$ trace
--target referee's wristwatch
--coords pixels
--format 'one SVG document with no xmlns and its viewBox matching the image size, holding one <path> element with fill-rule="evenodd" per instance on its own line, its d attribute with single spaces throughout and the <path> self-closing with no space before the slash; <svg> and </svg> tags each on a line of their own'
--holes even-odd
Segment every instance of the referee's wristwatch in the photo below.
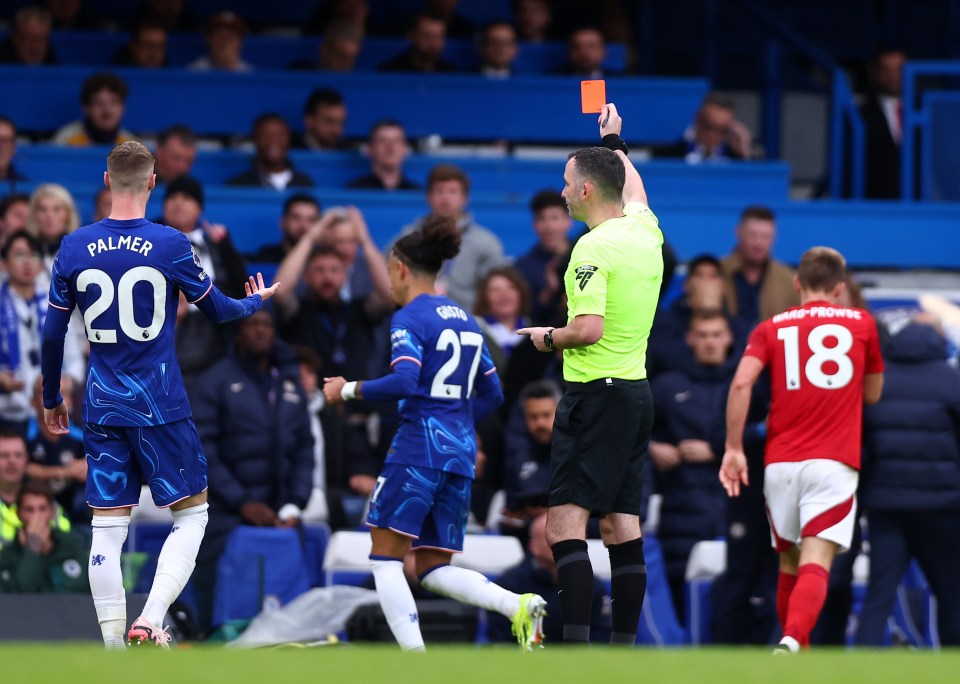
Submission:
<svg viewBox="0 0 960 684">
<path fill-rule="evenodd" d="M 554 328 L 550 328 L 543 336 L 543 343 L 547 351 L 555 351 L 555 347 L 553 339 L 553 334 Z"/>
</svg>

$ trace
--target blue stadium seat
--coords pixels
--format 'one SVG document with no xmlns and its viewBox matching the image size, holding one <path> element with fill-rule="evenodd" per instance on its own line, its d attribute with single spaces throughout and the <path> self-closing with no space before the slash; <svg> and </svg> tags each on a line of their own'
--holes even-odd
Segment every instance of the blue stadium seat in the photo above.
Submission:
<svg viewBox="0 0 960 684">
<path fill-rule="evenodd" d="M 703 644 L 712 642 L 710 627 L 712 611 L 711 594 L 715 578 L 726 570 L 726 542 L 721 540 L 709 540 L 696 543 L 690 553 L 685 573 L 685 609 L 687 630 L 691 644 Z"/>
<path fill-rule="evenodd" d="M 308 571 L 310 578 L 310 587 L 324 586 L 323 560 L 331 534 L 329 525 L 322 523 L 312 523 L 303 525 L 304 545 L 304 552 Z"/>
<path fill-rule="evenodd" d="M 643 547 L 647 570 L 647 590 L 638 630 L 637 644 L 664 646 L 679 645 L 686 642 L 686 635 L 677 618 L 669 590 L 661 548 L 656 536 L 645 533 Z M 603 582 L 609 593 L 611 580 L 611 571 L 608 553 L 601 540 L 592 539 L 588 542 L 588 550 L 595 577 Z"/>
<path fill-rule="evenodd" d="M 310 577 L 300 537 L 294 529 L 265 528 L 239 526 L 232 533 L 218 562 L 212 622 L 215 626 L 234 619 L 251 618 L 260 612 L 265 597 L 274 596 L 282 603 L 286 603 L 310 589 Z"/>
<path fill-rule="evenodd" d="M 593 142 L 597 136 L 595 116 L 580 114 L 579 77 L 559 76 L 520 76 L 507 80 L 486 79 L 479 75 L 333 74 L 269 71 L 246 73 L 191 72 L 177 69 L 155 70 L 116 69 L 116 73 L 128 81 L 130 88 L 123 124 L 137 132 L 156 132 L 173 123 L 187 123 L 202 135 L 232 135 L 248 133 L 255 116 L 269 109 L 283 115 L 295 130 L 302 130 L 303 104 L 311 90 L 322 85 L 342 91 L 349 110 L 345 133 L 350 138 L 365 138 L 371 125 L 387 115 L 402 121 L 412 138 L 435 134 L 451 140 L 507 140 L 528 142 L 562 142 L 580 145 Z M 607 91 L 638 133 L 631 142 L 657 143 L 675 141 L 700 105 L 708 84 L 702 78 L 608 78 Z M 41 72 L 27 67 L 0 67 L 0 79 L 4 84 L 4 113 L 24 131 L 52 131 L 80 116 L 80 85 L 95 69 L 80 67 L 44 67 Z"/>
</svg>

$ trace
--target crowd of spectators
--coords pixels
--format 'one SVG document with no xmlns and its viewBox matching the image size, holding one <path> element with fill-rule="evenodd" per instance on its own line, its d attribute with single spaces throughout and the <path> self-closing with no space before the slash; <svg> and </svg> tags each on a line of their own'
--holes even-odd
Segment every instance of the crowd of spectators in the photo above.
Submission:
<svg viewBox="0 0 960 684">
<path fill-rule="evenodd" d="M 396 407 L 365 402 L 327 408 L 318 389 L 324 376 L 370 377 L 387 372 L 391 300 L 384 245 L 374 243 L 363 210 L 306 192 L 315 181 L 291 163 L 289 150 L 357 150 L 343 135 L 349 108 L 339 92 L 321 87 L 305 96 L 301 135 L 281 115 L 265 111 L 252 124 L 252 163 L 226 184 L 287 191 L 271 243 L 246 256 L 234 245 L 229 228 L 204 212 L 204 186 L 191 175 L 201 141 L 187 123 L 168 126 L 156 138 L 156 169 L 163 208 L 156 220 L 184 231 L 219 289 L 239 297 L 250 264 L 273 264 L 283 284 L 272 307 L 233 327 L 215 327 L 183 300 L 177 314 L 177 348 L 209 467 L 211 517 L 195 579 L 202 595 L 213 592 L 216 560 L 236 525 L 283 526 L 322 521 L 337 529 L 360 525 L 396 422 Z M 728 503 L 717 480 L 718 455 L 723 451 L 725 398 L 737 360 L 755 323 L 798 303 L 790 267 L 772 258 L 777 217 L 763 205 L 743 209 L 727 256 L 704 254 L 688 261 L 681 294 L 659 308 L 646 359 L 657 406 L 648 480 L 662 499 L 659 529 L 674 604 L 682 616 L 684 570 L 695 542 L 727 536 L 733 561 L 718 585 L 714 634 L 727 641 L 769 639 L 770 597 L 762 581 L 771 559 L 761 498 Z M 552 325 L 566 318 L 562 276 L 578 232 L 558 191 L 546 188 L 530 199 L 530 249 L 511 260 L 493 229 L 478 224 L 469 211 L 471 179 L 455 164 L 436 164 L 423 189 L 403 172 L 410 146 L 403 122 L 386 117 L 372 126 L 359 151 L 369 158 L 369 174 L 343 180 L 344 188 L 423 193 L 426 212 L 402 232 L 414 231 L 430 214 L 455 218 L 462 235 L 462 252 L 442 270 L 437 287 L 479 318 L 507 396 L 503 409 L 478 427 L 482 447 L 473 510 L 477 525 L 487 524 L 492 494 L 502 489 L 506 500 L 494 513 L 499 532 L 523 537 L 530 555 L 513 573 L 518 587 L 541 586 L 546 597 L 557 580 L 543 532 L 553 416 L 563 383 L 560 354 L 538 354 L 513 331 L 529 324 Z M 75 531 L 90 518 L 82 499 L 86 471 L 80 432 L 52 436 L 38 418 L 39 343 L 51 267 L 63 235 L 110 213 L 109 189 L 98 193 L 94 217 L 81 217 L 67 188 L 50 183 L 0 198 L 0 236 L 3 276 L 0 299 L 0 591 L 85 591 L 85 561 Z M 863 510 L 870 521 L 877 586 L 871 585 L 860 641 L 877 644 L 893 590 L 909 557 L 918 557 L 940 597 L 950 590 L 941 540 L 955 534 L 960 507 L 960 386 L 935 321 L 918 320 L 887 338 L 891 378 L 886 397 L 866 414 Z M 516 0 L 513 18 L 475 27 L 455 11 L 457 2 L 431 2 L 406 28 L 407 47 L 379 67 L 380 71 L 453 72 L 442 55 L 447 38 L 477 38 L 477 71 L 489 78 L 510 78 L 521 44 L 568 40 L 568 62 L 555 72 L 596 79 L 617 74 L 603 67 L 615 12 L 601 2 L 606 26 L 568 25 L 567 2 Z M 242 59 L 242 43 L 251 30 L 242 17 L 225 10 L 200 23 L 185 3 L 145 1 L 113 63 L 124 67 L 165 68 L 170 32 L 202 30 L 206 51 L 186 68 L 245 72 L 258 68 Z M 729 98 L 711 92 L 675 143 L 654 149 L 652 154 L 693 163 L 752 159 L 759 153 Z M 290 64 L 290 69 L 353 72 L 365 38 L 392 35 L 384 25 L 371 25 L 365 0 L 335 0 L 322 4 L 304 31 L 322 36 L 315 59 Z M 66 146 L 112 145 L 136 136 L 122 126 L 128 83 L 105 71 L 91 76 L 82 85 L 80 118 L 55 132 L 49 142 Z M 18 11 L 0 51 L 0 61 L 28 65 L 56 64 L 50 31 L 97 27 L 78 1 L 72 16 L 35 6 Z M 879 55 L 872 74 L 876 97 L 865 105 L 869 133 L 885 140 L 869 147 L 879 158 L 899 158 L 899 73 L 904 55 L 893 52 Z M 86 332 L 78 316 L 67 339 L 63 395 L 79 398 L 86 382 Z M 759 388 L 746 434 L 753 494 L 760 492 L 766 394 Z M 0 181 L 25 181 L 15 162 L 16 124 L 0 115 Z M 957 602 L 941 599 L 941 639 L 960 643 Z M 594 614 L 597 633 L 608 623 L 599 586 Z M 874 196 L 894 196 L 889 183 L 870 179 Z"/>
</svg>

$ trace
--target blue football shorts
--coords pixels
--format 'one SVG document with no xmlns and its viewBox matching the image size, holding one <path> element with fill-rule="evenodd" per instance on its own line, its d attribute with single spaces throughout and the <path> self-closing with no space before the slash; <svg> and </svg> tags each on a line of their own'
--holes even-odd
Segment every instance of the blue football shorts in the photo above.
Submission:
<svg viewBox="0 0 960 684">
<path fill-rule="evenodd" d="M 207 464 L 193 420 L 188 418 L 173 423 L 144 427 L 108 426 L 86 423 L 84 431 L 84 445 L 88 466 L 85 495 L 87 503 L 94 508 L 122 508 L 139 504 L 141 485 L 145 483 L 149 485 L 154 502 L 159 507 L 167 507 L 187 497 L 201 493 L 207 488 Z"/>
<path fill-rule="evenodd" d="M 386 464 L 377 480 L 377 486 L 371 499 L 367 523 L 370 527 L 387 528 L 414 539 L 413 548 L 430 548 L 455 552 L 462 552 L 470 502 L 472 480 L 464 476 L 430 468 L 398 464 Z"/>
</svg>

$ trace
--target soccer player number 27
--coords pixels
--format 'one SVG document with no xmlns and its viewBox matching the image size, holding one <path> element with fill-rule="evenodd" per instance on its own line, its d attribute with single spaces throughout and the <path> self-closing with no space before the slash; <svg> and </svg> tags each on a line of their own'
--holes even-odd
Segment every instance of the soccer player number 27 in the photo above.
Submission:
<svg viewBox="0 0 960 684">
<path fill-rule="evenodd" d="M 804 378 L 816 387 L 830 390 L 839 389 L 849 384 L 853 376 L 853 363 L 847 354 L 853 346 L 853 337 L 848 328 L 834 324 L 824 324 L 815 327 L 809 332 L 806 343 L 812 354 L 804 366 Z M 784 343 L 785 361 L 785 373 L 788 390 L 799 390 L 801 385 L 800 370 L 799 332 L 798 325 L 778 329 L 776 337 Z M 832 361 L 837 367 L 837 371 L 832 374 L 824 373 L 824 365 Z M 824 341 L 828 338 L 834 338 L 837 344 L 832 347 L 825 346 Z"/>
<path fill-rule="evenodd" d="M 438 370 L 431 387 L 431 396 L 439 398 L 456 399 L 469 398 L 472 392 L 473 381 L 479 365 L 483 343 L 483 337 L 479 333 L 468 331 L 462 331 L 458 334 L 452 329 L 448 328 L 443 330 L 438 339 L 436 349 L 440 352 L 452 347 L 452 357 Z M 467 380 L 467 388 L 465 398 L 462 393 L 463 389 L 461 385 L 453 384 L 447 384 L 447 380 L 458 370 L 461 358 L 461 347 L 474 347 L 474 353 Z"/>
</svg>

